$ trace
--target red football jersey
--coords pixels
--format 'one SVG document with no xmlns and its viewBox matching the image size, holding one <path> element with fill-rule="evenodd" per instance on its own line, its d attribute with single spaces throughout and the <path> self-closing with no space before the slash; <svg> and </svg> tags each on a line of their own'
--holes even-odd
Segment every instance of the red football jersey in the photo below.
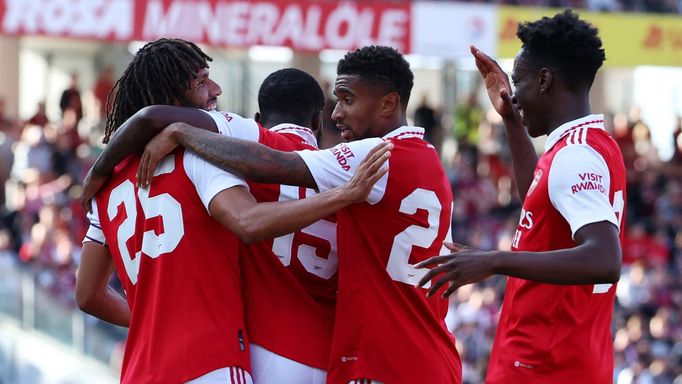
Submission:
<svg viewBox="0 0 682 384">
<path fill-rule="evenodd" d="M 412 265 L 440 253 L 443 241 L 450 239 L 452 200 L 451 189 L 437 153 L 433 147 L 423 140 L 423 129 L 416 127 L 400 127 L 382 138 L 396 144 L 388 162 L 389 172 L 375 186 L 366 202 L 350 206 L 337 213 L 339 266 L 339 289 L 328 381 L 333 384 L 346 384 L 351 380 L 362 378 L 393 384 L 429 383 L 434 384 L 461 382 L 461 364 L 453 336 L 446 328 L 444 319 L 448 311 L 448 301 L 437 297 L 426 299 L 425 290 L 414 286 L 427 271 L 415 269 Z M 350 178 L 368 152 L 383 140 L 378 137 L 338 145 L 328 150 L 298 152 L 306 162 L 320 189 L 325 190 L 341 185 Z"/>
<path fill-rule="evenodd" d="M 306 365 L 324 370 L 328 368 L 336 302 L 337 276 L 336 222 L 335 215 L 315 223 L 297 232 L 251 245 L 242 244 L 240 263 L 242 268 L 243 290 L 247 329 L 251 342 L 279 355 Z M 317 143 L 313 132 L 307 128 L 289 124 L 280 124 L 268 130 L 259 126 L 252 120 L 229 113 L 211 113 L 221 133 L 261 143 L 277 150 L 290 151 L 308 149 L 317 150 Z M 259 202 L 280 201 L 304 198 L 313 194 L 315 190 L 292 186 L 249 182 L 250 191 Z"/>
<path fill-rule="evenodd" d="M 222 190 L 237 185 L 245 185 L 244 181 L 218 169 L 181 148 L 168 156 L 158 166 L 149 189 L 137 189 L 135 177 L 140 156 L 127 157 L 116 169 L 108 182 L 97 195 L 88 238 L 97 240 L 103 235 L 111 253 L 131 309 L 131 321 L 123 362 L 122 383 L 174 383 L 185 382 L 222 367 L 237 366 L 250 370 L 248 344 L 244 322 L 238 254 L 239 243 L 237 238 L 209 215 L 206 208 L 213 197 Z"/>
<path fill-rule="evenodd" d="M 616 287 L 611 284 L 587 285 L 556 285 L 539 283 L 516 278 L 508 278 L 498 329 L 494 342 L 486 383 L 612 383 L 613 369 L 613 351 L 610 326 Z M 625 211 L 625 168 L 619 147 L 604 129 L 602 115 L 591 115 L 562 125 L 550 134 L 545 145 L 545 152 L 538 161 L 534 179 L 525 198 L 519 224 L 513 240 L 513 251 L 548 251 L 575 247 L 574 234 L 584 225 L 607 220 L 620 228 Z"/>
</svg>

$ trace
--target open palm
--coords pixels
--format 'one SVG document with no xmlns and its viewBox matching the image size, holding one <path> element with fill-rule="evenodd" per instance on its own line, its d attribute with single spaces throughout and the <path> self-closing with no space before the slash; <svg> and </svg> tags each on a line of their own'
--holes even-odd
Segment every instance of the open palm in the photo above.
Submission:
<svg viewBox="0 0 682 384">
<path fill-rule="evenodd" d="M 476 65 L 481 75 L 484 79 L 488 95 L 496 111 L 504 118 L 515 118 L 518 113 L 511 101 L 511 97 L 512 91 L 507 74 L 503 71 L 497 62 L 481 51 L 474 46 L 470 46 L 471 52 L 475 59 Z"/>
</svg>

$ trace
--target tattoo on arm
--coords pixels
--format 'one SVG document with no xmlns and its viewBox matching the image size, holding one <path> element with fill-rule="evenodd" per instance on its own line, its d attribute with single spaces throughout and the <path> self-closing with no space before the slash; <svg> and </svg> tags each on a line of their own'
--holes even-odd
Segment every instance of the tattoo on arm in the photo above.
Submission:
<svg viewBox="0 0 682 384">
<path fill-rule="evenodd" d="M 261 144 L 212 133 L 202 130 L 181 129 L 174 132 L 175 139 L 180 144 L 191 150 L 201 157 L 221 168 L 240 177 L 258 182 L 295 185 L 313 188 L 317 188 L 316 182 L 302 158 L 295 153 L 273 150 Z"/>
</svg>

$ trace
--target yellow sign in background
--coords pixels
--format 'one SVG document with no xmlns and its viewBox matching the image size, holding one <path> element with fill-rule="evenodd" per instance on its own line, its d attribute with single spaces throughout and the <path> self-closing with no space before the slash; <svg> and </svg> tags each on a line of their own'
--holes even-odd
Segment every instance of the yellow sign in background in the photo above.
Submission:
<svg viewBox="0 0 682 384">
<path fill-rule="evenodd" d="M 628 67 L 642 65 L 682 66 L 682 16 L 651 15 L 637 14 L 607 14 L 576 11 L 580 16 L 598 28 L 606 53 L 607 60 L 604 66 L 613 67 Z M 500 6 L 498 57 L 514 57 L 522 45 L 516 36 L 516 30 L 518 22 L 533 21 L 545 16 L 550 17 L 563 10 L 559 9 L 540 9 L 536 8 Z"/>
</svg>

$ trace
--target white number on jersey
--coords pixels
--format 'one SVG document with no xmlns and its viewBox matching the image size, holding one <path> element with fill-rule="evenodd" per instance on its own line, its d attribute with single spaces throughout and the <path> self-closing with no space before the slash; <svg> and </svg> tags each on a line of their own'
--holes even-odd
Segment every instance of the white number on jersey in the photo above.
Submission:
<svg viewBox="0 0 682 384">
<path fill-rule="evenodd" d="M 274 239 L 273 244 L 273 252 L 280 260 L 284 266 L 289 266 L 294 253 L 306 270 L 311 273 L 324 279 L 328 279 L 336 273 L 338 263 L 336 233 L 336 223 L 325 220 L 320 220 L 301 230 L 301 232 L 319 239 L 328 243 L 330 247 L 330 251 L 327 258 L 320 257 L 316 254 L 317 250 L 315 247 L 305 244 L 301 244 L 294 249 L 294 238 L 296 233 L 291 233 Z M 299 199 L 299 187 L 286 185 L 281 185 L 280 190 L 279 201 L 285 201 Z M 310 189 L 306 189 L 306 197 L 315 192 Z"/>
<path fill-rule="evenodd" d="M 107 213 L 110 221 L 117 216 L 120 204 L 122 204 L 126 217 L 117 229 L 117 244 L 127 274 L 132 284 L 136 284 L 138 275 L 141 256 L 143 252 L 150 257 L 156 258 L 163 254 L 171 252 L 175 249 L 184 235 L 183 217 L 180 203 L 168 193 L 165 193 L 149 198 L 149 189 L 138 189 L 137 194 L 145 219 L 161 216 L 164 232 L 158 235 L 152 230 L 148 230 L 143 233 L 141 249 L 131 256 L 126 243 L 134 236 L 137 216 L 137 212 L 135 196 L 135 188 L 131 180 L 125 180 L 112 190 L 107 205 Z M 159 165 L 153 176 L 173 172 L 175 165 L 174 154 L 166 157 Z"/>
<path fill-rule="evenodd" d="M 619 190 L 614 193 L 613 208 L 617 218 L 618 222 L 619 232 L 621 231 L 622 218 L 625 204 L 623 196 L 623 191 Z M 593 290 L 593 294 L 607 293 L 613 284 L 609 283 L 607 284 L 595 284 Z"/>
<path fill-rule="evenodd" d="M 393 280 L 411 285 L 415 285 L 428 271 L 428 269 L 416 269 L 408 262 L 412 251 L 412 246 L 417 246 L 427 248 L 431 246 L 438 236 L 440 215 L 442 208 L 441 204 L 435 192 L 419 188 L 402 200 L 399 211 L 406 214 L 415 215 L 418 209 L 425 209 L 428 213 L 428 227 L 424 227 L 417 225 L 412 225 L 408 227 L 402 232 L 395 236 L 389 257 L 386 269 Z M 426 288 L 430 287 L 430 282 L 423 287 Z"/>
</svg>

